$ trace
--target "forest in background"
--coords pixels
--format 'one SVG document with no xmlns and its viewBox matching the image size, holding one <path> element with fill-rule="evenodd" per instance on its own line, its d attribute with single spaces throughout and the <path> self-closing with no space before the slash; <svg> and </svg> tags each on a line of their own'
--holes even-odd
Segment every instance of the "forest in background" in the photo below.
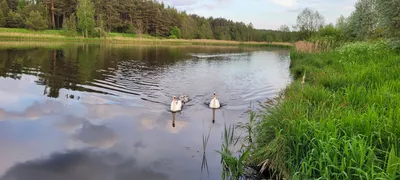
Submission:
<svg viewBox="0 0 400 180">
<path fill-rule="evenodd" d="M 304 40 L 315 42 L 328 42 L 329 45 L 334 44 L 339 45 L 345 42 L 360 41 L 372 39 L 389 39 L 394 48 L 400 48 L 400 10 L 396 7 L 400 7 L 400 0 L 360 0 L 355 3 L 355 9 L 349 17 L 340 16 L 335 24 L 327 24 L 323 15 L 318 11 L 308 8 L 303 9 L 297 16 L 296 26 L 290 27 L 284 24 L 277 30 L 271 30 L 255 29 L 251 23 L 236 22 L 222 18 L 204 17 L 179 11 L 173 7 L 167 6 L 155 0 L 0 0 L 0 27 L 15 28 L 25 28 L 35 30 L 54 29 L 58 30 L 62 29 L 69 36 L 102 37 L 108 36 L 111 32 L 116 33 L 124 33 L 133 37 L 146 37 L 150 36 L 164 38 L 181 39 L 208 39 L 242 41 L 275 42 L 293 42 Z"/>
<path fill-rule="evenodd" d="M 222 18 L 204 17 L 179 11 L 173 7 L 167 6 L 155 0 L 0 0 L 0 27 L 17 28 L 26 28 L 35 30 L 54 29 L 59 29 L 68 30 L 71 36 L 77 35 L 81 35 L 89 37 L 102 37 L 107 35 L 107 32 L 116 32 L 121 33 L 134 34 L 139 37 L 146 35 L 168 38 L 199 39 L 209 39 L 243 41 L 283 42 L 298 41 L 296 32 L 291 32 L 288 26 L 283 26 L 278 30 L 265 30 L 255 29 L 251 23 L 236 22 Z"/>
</svg>

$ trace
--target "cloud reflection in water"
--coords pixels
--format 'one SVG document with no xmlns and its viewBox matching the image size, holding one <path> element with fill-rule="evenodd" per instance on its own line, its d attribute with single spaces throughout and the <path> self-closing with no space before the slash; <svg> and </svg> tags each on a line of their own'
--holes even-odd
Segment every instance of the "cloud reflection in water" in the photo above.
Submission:
<svg viewBox="0 0 400 180">
<path fill-rule="evenodd" d="M 80 151 L 70 151 L 63 153 L 57 153 L 52 155 L 46 159 L 39 159 L 18 164 L 9 169 L 1 179 L 2 180 L 126 180 L 137 179 L 160 180 L 169 178 L 166 174 L 160 173 L 150 168 L 140 167 L 139 166 L 134 158 L 125 158 L 116 153 L 97 152 L 86 150 L 82 150 Z"/>
</svg>

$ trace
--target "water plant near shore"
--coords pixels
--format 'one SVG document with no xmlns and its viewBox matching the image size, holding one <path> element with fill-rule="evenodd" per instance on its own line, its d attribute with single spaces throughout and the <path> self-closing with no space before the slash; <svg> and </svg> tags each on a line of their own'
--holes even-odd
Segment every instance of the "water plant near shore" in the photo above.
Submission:
<svg viewBox="0 0 400 180">
<path fill-rule="evenodd" d="M 221 150 L 216 152 L 222 155 L 221 156 L 221 163 L 223 167 L 223 170 L 221 179 L 225 180 L 226 179 L 232 179 L 236 180 L 243 179 L 244 177 L 244 171 L 246 164 L 246 162 L 249 152 L 250 149 L 247 149 L 242 153 L 235 152 L 232 148 L 237 145 L 238 141 L 239 141 L 240 137 L 236 138 L 234 138 L 235 130 L 235 125 L 231 125 L 227 126 L 225 123 L 224 128 L 224 130 L 222 138 L 223 139 L 223 143 L 221 146 Z"/>
<path fill-rule="evenodd" d="M 244 179 L 248 176 L 256 176 L 259 174 L 251 173 L 247 172 L 247 170 L 252 168 L 248 166 L 247 160 L 252 149 L 253 140 L 253 130 L 256 123 L 256 119 L 257 115 L 255 111 L 248 109 L 249 118 L 249 122 L 240 122 L 236 124 L 224 125 L 224 131 L 222 137 L 223 142 L 221 146 L 221 150 L 217 151 L 221 156 L 221 163 L 223 167 L 222 179 L 232 179 L 236 180 L 240 179 Z M 236 129 L 240 130 L 244 130 L 244 137 L 242 138 L 242 134 L 235 138 Z M 240 148 L 235 148 L 240 141 L 241 145 Z"/>
<path fill-rule="evenodd" d="M 370 43 L 364 42 L 346 44 L 332 51 L 312 54 L 296 52 L 292 52 L 291 70 L 296 81 L 283 92 L 279 103 L 266 109 L 264 114 L 261 114 L 261 121 L 255 131 L 255 150 L 251 155 L 251 164 L 264 165 L 276 172 L 278 178 L 303 179 L 315 178 L 330 179 L 398 179 L 400 175 L 400 64 L 400 56 L 389 49 L 384 41 Z M 301 83 L 304 72 L 308 72 L 305 83 Z"/>
<path fill-rule="evenodd" d="M 208 170 L 207 171 L 208 176 L 209 175 L 209 171 L 206 155 L 206 151 L 209 138 L 211 132 L 211 128 L 210 128 L 207 135 L 203 134 L 202 138 L 203 152 L 202 164 L 201 168 L 201 172 L 202 174 L 204 169 Z"/>
</svg>

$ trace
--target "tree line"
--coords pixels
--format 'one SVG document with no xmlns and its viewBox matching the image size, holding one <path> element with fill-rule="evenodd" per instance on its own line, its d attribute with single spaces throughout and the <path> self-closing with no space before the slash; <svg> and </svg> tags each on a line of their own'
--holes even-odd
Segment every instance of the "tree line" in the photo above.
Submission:
<svg viewBox="0 0 400 180">
<path fill-rule="evenodd" d="M 193 14 L 189 14 L 184 11 L 181 12 L 174 8 L 154 0 L 1 0 L 0 5 L 0 27 L 21 28 L 27 28 L 36 30 L 51 29 L 64 29 L 73 32 L 77 32 L 85 36 L 99 37 L 104 36 L 109 32 L 114 32 L 135 34 L 139 36 L 145 34 L 160 37 L 192 39 L 210 39 L 244 41 L 265 41 L 269 42 L 278 41 L 297 41 L 296 32 L 291 32 L 290 29 L 278 30 L 263 30 L 255 29 L 251 23 L 236 22 L 223 18 L 203 17 Z"/>
<path fill-rule="evenodd" d="M 384 38 L 390 40 L 394 48 L 400 49 L 400 0 L 358 0 L 355 4 L 355 10 L 347 17 L 341 16 L 337 19 L 336 24 L 325 24 L 324 18 L 318 11 L 314 11 L 308 8 L 304 9 L 298 16 L 296 26 L 293 27 L 298 33 L 298 39 L 311 40 L 317 41 L 317 40 L 341 42 L 371 40 Z"/>
<path fill-rule="evenodd" d="M 283 42 L 291 42 L 302 40 L 353 41 L 382 38 L 391 39 L 394 44 L 400 44 L 400 30 L 400 11 L 396 8 L 400 6 L 400 0 L 358 0 L 355 5 L 355 11 L 348 17 L 341 16 L 335 24 L 325 24 L 325 20 L 322 14 L 306 7 L 297 17 L 296 25 L 291 28 L 285 25 L 276 30 L 255 29 L 251 23 L 236 22 L 222 18 L 204 17 L 179 11 L 173 7 L 167 6 L 155 0 L 0 0 L 0 27 L 25 28 L 36 30 L 51 29 L 63 29 L 73 35 L 80 34 L 84 36 L 99 37 L 106 36 L 108 32 L 136 34 L 137 36 L 146 35 L 168 38 L 201 39 L 210 39 L 244 41 Z"/>
</svg>

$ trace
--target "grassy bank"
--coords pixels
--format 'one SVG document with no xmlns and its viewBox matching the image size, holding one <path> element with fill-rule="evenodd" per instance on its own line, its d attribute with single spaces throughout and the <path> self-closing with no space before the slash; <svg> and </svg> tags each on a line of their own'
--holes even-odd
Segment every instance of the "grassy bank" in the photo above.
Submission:
<svg viewBox="0 0 400 180">
<path fill-rule="evenodd" d="M 113 33 L 108 33 L 107 38 L 84 38 L 80 36 L 75 36 L 69 32 L 64 30 L 53 30 L 33 31 L 24 29 L 0 28 L 0 40 L 5 41 L 5 40 L 18 41 L 52 41 L 75 42 L 101 42 L 139 44 L 155 44 L 188 45 L 199 45 L 232 46 L 246 46 L 269 47 L 281 47 L 286 48 L 292 46 L 292 43 L 274 42 L 270 43 L 262 42 L 246 42 L 232 41 L 222 40 L 200 39 L 195 39 L 191 40 L 185 39 L 174 39 L 158 38 L 146 35 L 139 37 L 133 34 Z"/>
<path fill-rule="evenodd" d="M 261 116 L 260 124 L 256 128 L 256 137 L 255 150 L 251 155 L 251 164 L 263 166 L 280 176 L 292 179 L 312 179 L 316 178 L 329 179 L 400 179 L 400 56 L 389 50 L 384 42 L 367 43 L 363 42 L 345 45 L 331 52 L 315 53 L 300 53 L 293 51 L 291 55 L 292 60 L 291 67 L 295 80 L 282 94 L 276 101 L 270 101 L 269 106 Z M 304 74 L 306 80 L 302 83 Z"/>
</svg>

